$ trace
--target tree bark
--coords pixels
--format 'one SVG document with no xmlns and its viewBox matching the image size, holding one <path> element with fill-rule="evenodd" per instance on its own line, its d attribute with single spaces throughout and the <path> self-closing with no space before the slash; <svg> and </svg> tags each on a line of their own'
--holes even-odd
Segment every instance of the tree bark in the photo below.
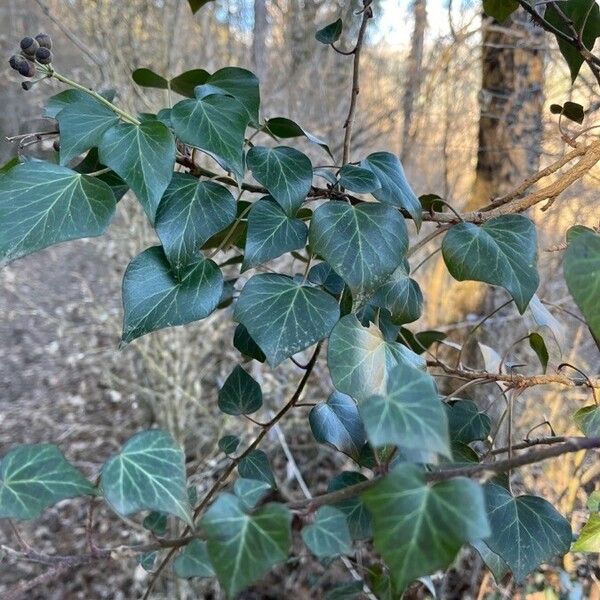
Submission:
<svg viewBox="0 0 600 600">
<path fill-rule="evenodd" d="M 268 25 L 268 16 L 266 0 L 254 0 L 254 22 L 252 48 L 252 56 L 254 71 L 262 84 L 265 83 L 266 75 L 268 70 L 267 49 Z"/>
</svg>

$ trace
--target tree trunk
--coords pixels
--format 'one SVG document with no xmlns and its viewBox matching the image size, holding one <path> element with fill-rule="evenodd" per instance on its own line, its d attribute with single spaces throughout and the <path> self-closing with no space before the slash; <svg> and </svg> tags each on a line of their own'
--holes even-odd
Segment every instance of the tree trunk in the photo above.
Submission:
<svg viewBox="0 0 600 600">
<path fill-rule="evenodd" d="M 267 52 L 268 18 L 266 0 L 254 0 L 254 22 L 252 48 L 252 57 L 254 70 L 261 83 L 265 83 L 268 67 Z"/>
</svg>

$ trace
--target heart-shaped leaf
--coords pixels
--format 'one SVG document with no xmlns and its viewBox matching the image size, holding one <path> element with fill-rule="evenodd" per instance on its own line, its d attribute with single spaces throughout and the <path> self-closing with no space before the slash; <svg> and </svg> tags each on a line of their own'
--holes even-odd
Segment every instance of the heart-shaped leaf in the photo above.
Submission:
<svg viewBox="0 0 600 600">
<path fill-rule="evenodd" d="M 396 342 L 387 342 L 378 328 L 372 324 L 368 327 L 363 327 L 355 315 L 350 314 L 342 318 L 332 330 L 328 346 L 328 364 L 333 383 L 337 389 L 360 401 L 377 394 L 385 394 L 389 377 L 395 367 L 404 364 L 419 368 L 425 368 L 425 361 L 406 347 Z"/>
<path fill-rule="evenodd" d="M 200 249 L 212 236 L 228 227 L 236 219 L 236 201 L 228 189 L 214 182 L 202 181 L 188 174 L 175 173 L 159 205 L 156 215 L 155 228 L 171 266 L 177 273 L 201 257 Z"/>
<path fill-rule="evenodd" d="M 228 377 L 219 392 L 218 404 L 221 411 L 227 414 L 235 415 L 250 414 L 260 409 L 262 405 L 262 392 L 259 384 L 241 366 L 237 365 Z"/>
<path fill-rule="evenodd" d="M 357 540 L 367 539 L 372 537 L 372 518 L 362 499 L 358 497 L 352 497 L 333 504 L 334 507 L 339 509 L 345 514 L 348 526 L 352 539 Z M 368 479 L 359 472 L 345 471 L 330 479 L 327 491 L 332 492 L 340 490 L 363 482 Z"/>
<path fill-rule="evenodd" d="M 381 185 L 376 175 L 371 170 L 346 163 L 341 169 L 339 173 L 339 181 L 342 187 L 355 192 L 362 193 L 368 193 L 373 192 L 381 187 Z"/>
<path fill-rule="evenodd" d="M 255 146 L 248 151 L 247 158 L 248 167 L 257 181 L 266 187 L 275 200 L 281 205 L 287 215 L 294 216 L 300 206 L 306 198 L 311 187 L 312 179 L 312 165 L 309 158 L 301 152 L 290 147 L 282 146 L 271 148 L 260 146 Z"/>
<path fill-rule="evenodd" d="M 401 264 L 392 274 L 388 280 L 379 288 L 370 302 L 372 305 L 387 309 L 391 313 L 392 322 L 397 325 L 401 325 L 415 321 L 420 318 L 423 308 L 423 296 L 419 284 L 413 279 L 409 277 L 408 269 L 406 264 Z"/>
<path fill-rule="evenodd" d="M 245 356 L 256 360 L 261 363 L 265 361 L 266 357 L 260 348 L 253 339 L 252 339 L 245 326 L 240 323 L 236 328 L 234 334 L 233 344 L 236 349 Z"/>
<path fill-rule="evenodd" d="M 285 117 L 273 117 L 265 122 L 263 129 L 266 132 L 277 138 L 281 138 L 285 139 L 299 137 L 304 137 L 311 142 L 320 146 L 332 157 L 332 153 L 328 145 L 323 141 L 303 128 L 295 122 Z"/>
<path fill-rule="evenodd" d="M 373 517 L 374 525 L 374 546 L 384 559 L 389 568 L 396 592 L 400 595 L 411 582 L 420 576 L 427 575 L 448 566 L 464 543 L 487 537 L 489 529 L 481 487 L 475 482 L 465 478 L 456 478 L 430 486 L 426 484 L 421 471 L 415 466 L 408 464 L 399 464 L 380 482 L 361 495 Z"/>
<path fill-rule="evenodd" d="M 526 576 L 544 562 L 568 552 L 571 544 L 571 529 L 567 520 L 547 501 L 538 497 L 526 495 L 514 497 L 503 487 L 494 483 L 487 483 L 484 488 L 491 531 L 491 535 L 482 537 L 491 550 L 500 556 L 510 568 L 517 582 L 523 581 Z"/>
<path fill-rule="evenodd" d="M 323 204 L 315 211 L 311 220 L 309 239 L 312 250 L 327 261 L 348 285 L 352 293 L 355 306 L 360 306 L 395 270 L 403 262 L 408 246 L 408 236 L 404 220 L 398 212 L 391 207 L 370 203 L 355 206 L 339 201 L 331 201 Z"/>
<path fill-rule="evenodd" d="M 104 497 L 117 513 L 124 516 L 143 510 L 152 510 L 172 514 L 192 525 L 191 510 L 186 485 L 184 454 L 167 432 L 159 430 L 150 430 L 136 434 L 125 443 L 120 453 L 108 460 L 102 468 L 100 484 Z"/>
<path fill-rule="evenodd" d="M 575 413 L 574 418 L 575 422 L 580 430 L 588 437 L 600 437 L 600 407 L 594 404 L 594 405 L 587 406 L 580 409 Z"/>
<path fill-rule="evenodd" d="M 242 105 L 234 98 L 222 95 L 212 95 L 198 99 L 190 99 L 181 101 L 173 107 L 171 116 L 174 130 L 177 136 L 185 143 L 198 148 L 208 153 L 225 169 L 234 173 L 237 177 L 242 178 L 244 173 L 244 162 L 243 149 L 245 129 L 248 122 L 248 116 Z"/>
<path fill-rule="evenodd" d="M 145 517 L 142 524 L 145 529 L 147 529 L 157 536 L 161 536 L 165 534 L 167 529 L 167 519 L 168 515 L 164 513 L 156 511 L 152 511 Z"/>
<path fill-rule="evenodd" d="M 74 467 L 66 459 L 58 448 L 51 444 L 26 444 L 14 448 L 3 457 L 0 463 L 0 518 L 31 519 L 38 517 L 44 509 L 68 498 L 86 495 L 94 495 L 96 491 L 93 485 Z"/>
<path fill-rule="evenodd" d="M 596 338 L 600 340 L 600 306 L 598 300 L 600 296 L 600 235 L 590 230 L 580 232 L 569 241 L 565 254 L 564 269 L 564 276 L 570 292 L 582 312 L 591 331 Z"/>
<path fill-rule="evenodd" d="M 362 167 L 372 171 L 380 183 L 380 188 L 372 192 L 373 196 L 382 203 L 402 208 L 407 211 L 413 219 L 418 231 L 422 221 L 422 206 L 407 180 L 400 162 L 396 156 L 387 152 L 377 152 L 370 155 L 360 163 Z"/>
<path fill-rule="evenodd" d="M 307 279 L 310 282 L 323 288 L 333 295 L 338 296 L 342 293 L 345 284 L 342 278 L 338 275 L 335 272 L 329 264 L 325 262 L 320 262 L 310 268 Z"/>
<path fill-rule="evenodd" d="M 161 247 L 157 246 L 146 250 L 134 258 L 128 266 L 123 279 L 123 296 L 124 318 L 122 340 L 127 343 L 145 334 L 162 328 L 181 325 L 204 318 L 213 312 L 219 302 L 223 286 L 223 277 L 215 262 L 203 258 L 186 268 L 177 279 L 172 272 L 169 263 Z"/>
<path fill-rule="evenodd" d="M 219 449 L 223 451 L 226 454 L 233 454 L 239 446 L 240 442 L 240 437 L 233 435 L 226 435 L 219 439 L 218 444 Z"/>
<path fill-rule="evenodd" d="M 351 397 L 335 391 L 326 402 L 317 403 L 311 410 L 309 414 L 309 421 L 312 432 L 317 442 L 330 445 L 357 461 L 366 440 L 365 430 L 355 402 Z"/>
<path fill-rule="evenodd" d="M 596 553 L 600 552 L 600 514 L 596 513 L 591 514 L 587 523 L 585 524 L 572 548 L 572 551 L 577 552 L 591 552 Z"/>
<path fill-rule="evenodd" d="M 182 578 L 205 577 L 213 577 L 215 574 L 208 555 L 207 544 L 204 540 L 194 539 L 187 544 L 174 560 L 173 565 L 173 570 L 177 576 Z"/>
<path fill-rule="evenodd" d="M 514 214 L 495 217 L 479 227 L 471 223 L 460 223 L 449 230 L 442 243 L 442 253 L 449 272 L 457 281 L 472 280 L 479 281 L 505 288 L 513 298 L 522 315 L 539 284 L 539 276 L 537 270 L 537 236 L 535 226 L 531 220 L 521 215 Z"/>
<path fill-rule="evenodd" d="M 194 98 L 194 90 L 197 86 L 205 84 L 211 75 L 203 69 L 193 69 L 184 72 L 170 80 L 170 86 L 172 90 L 181 95 L 190 98 Z"/>
<path fill-rule="evenodd" d="M 151 222 L 154 223 L 156 210 L 173 174 L 176 150 L 174 137 L 167 127 L 159 121 L 151 121 L 139 125 L 120 123 L 105 131 L 98 146 L 100 161 L 119 175 L 133 190 Z"/>
<path fill-rule="evenodd" d="M 273 486 L 268 482 L 253 479 L 239 478 L 234 484 L 234 490 L 235 494 L 240 500 L 242 507 L 246 510 L 253 510 L 259 502 L 272 490 Z"/>
<path fill-rule="evenodd" d="M 116 200 L 110 188 L 103 182 L 76 172 L 68 168 L 36 160 L 32 160 L 17 165 L 0 175 L 0 264 L 7 262 L 63 241 L 100 235 L 105 232 L 115 212 Z"/>
<path fill-rule="evenodd" d="M 324 291 L 304 285 L 286 276 L 277 274 L 260 274 L 253 277 L 247 282 L 237 301 L 233 318 L 244 325 L 251 336 L 265 354 L 270 365 L 274 367 L 287 358 L 307 348 L 328 336 L 339 317 L 339 307 L 337 301 Z"/>
<path fill-rule="evenodd" d="M 287 252 L 298 249 L 303 248 L 306 243 L 308 232 L 308 228 L 302 220 L 288 216 L 278 204 L 267 197 L 260 200 L 253 205 L 248 216 L 248 231 L 246 237 L 246 242 L 244 260 L 242 266 L 242 271 L 251 268 L 278 257 Z"/>
<path fill-rule="evenodd" d="M 303 528 L 302 533 L 302 538 L 304 542 L 313 554 L 319 558 L 324 558 L 337 556 L 349 553 L 351 550 L 351 545 L 352 541 L 344 513 L 335 507 L 329 506 L 322 506 L 315 512 L 315 519 L 313 523 Z"/>
<path fill-rule="evenodd" d="M 215 1 L 213 0 L 188 0 L 188 3 L 193 14 L 194 14 L 199 11 L 202 7 L 210 2 Z"/>
<path fill-rule="evenodd" d="M 260 481 L 266 483 L 272 488 L 277 487 L 274 475 L 266 453 L 261 450 L 253 450 L 238 463 L 238 473 L 241 478 Z"/>
<path fill-rule="evenodd" d="M 337 20 L 318 30 L 315 35 L 315 38 L 320 42 L 327 45 L 335 43 L 340 37 L 343 29 L 343 23 L 341 18 L 338 18 Z"/>
<path fill-rule="evenodd" d="M 452 399 L 449 403 L 445 404 L 451 439 L 467 444 L 477 440 L 485 440 L 491 432 L 491 421 L 488 415 L 480 411 L 475 403 L 471 401 L 459 399 Z"/>
<path fill-rule="evenodd" d="M 210 507 L 201 521 L 201 525 L 208 538 L 208 554 L 220 583 L 228 598 L 233 598 L 238 593 L 262 577 L 274 566 L 287 558 L 291 542 L 291 513 L 285 505 L 271 503 L 263 506 L 251 514 L 246 513 L 239 498 L 229 493 L 222 493 Z"/>
<path fill-rule="evenodd" d="M 113 170 L 109 170 L 93 176 L 95 180 L 104 182 L 109 186 L 115 198 L 118 203 L 129 189 L 129 187 Z M 92 148 L 82 160 L 82 161 L 73 167 L 73 170 L 84 175 L 95 173 L 106 168 L 99 160 L 97 148 Z"/>
<path fill-rule="evenodd" d="M 390 445 L 416 450 L 426 450 L 450 457 L 448 426 L 446 414 L 432 377 L 425 372 L 403 363 L 390 371 L 387 381 L 387 390 L 385 394 L 372 396 L 359 402 L 359 411 L 364 423 L 370 443 L 375 447 Z"/>
</svg>

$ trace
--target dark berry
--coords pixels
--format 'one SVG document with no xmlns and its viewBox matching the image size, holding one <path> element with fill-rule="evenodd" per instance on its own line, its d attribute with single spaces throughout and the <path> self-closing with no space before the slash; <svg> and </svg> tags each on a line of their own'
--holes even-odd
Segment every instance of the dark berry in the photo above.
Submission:
<svg viewBox="0 0 600 600">
<path fill-rule="evenodd" d="M 34 38 L 26 37 L 21 40 L 20 45 L 21 49 L 25 55 L 33 57 L 36 51 L 39 47 L 38 42 Z"/>
<path fill-rule="evenodd" d="M 41 64 L 50 64 L 52 61 L 52 53 L 47 47 L 41 47 L 36 50 L 35 59 Z"/>
<path fill-rule="evenodd" d="M 49 35 L 48 35 L 44 33 L 39 33 L 35 38 L 35 39 L 38 43 L 40 47 L 49 49 L 49 51 L 52 47 L 52 41 Z"/>
<path fill-rule="evenodd" d="M 32 77 L 36 74 L 36 70 L 33 64 L 28 62 L 29 61 L 26 61 L 18 66 L 18 71 L 22 76 L 27 77 Z"/>
</svg>

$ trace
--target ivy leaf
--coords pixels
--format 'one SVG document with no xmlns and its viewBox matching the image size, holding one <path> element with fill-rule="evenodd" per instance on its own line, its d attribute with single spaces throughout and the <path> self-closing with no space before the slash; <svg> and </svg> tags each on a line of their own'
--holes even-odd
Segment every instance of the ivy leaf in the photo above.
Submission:
<svg viewBox="0 0 600 600">
<path fill-rule="evenodd" d="M 223 287 L 223 277 L 218 267 L 213 261 L 203 258 L 186 268 L 178 280 L 172 273 L 167 259 L 161 247 L 157 246 L 148 249 L 137 256 L 129 263 L 123 279 L 123 297 L 124 317 L 122 341 L 127 343 L 152 331 L 167 327 L 181 325 L 204 318 L 213 312 L 219 301 Z"/>
<path fill-rule="evenodd" d="M 141 554 L 137 558 L 137 562 L 144 570 L 150 572 L 153 568 L 155 563 L 157 552 L 149 552 Z"/>
<path fill-rule="evenodd" d="M 132 78 L 135 83 L 142 87 L 146 87 L 160 89 L 168 89 L 169 83 L 167 79 L 148 68 L 138 68 L 132 72 Z"/>
<path fill-rule="evenodd" d="M 38 517 L 44 509 L 68 498 L 86 495 L 95 495 L 96 491 L 93 485 L 74 467 L 66 459 L 57 446 L 50 444 L 25 444 L 11 449 L 0 461 L 0 518 L 7 518 L 27 520 Z"/>
<path fill-rule="evenodd" d="M 261 408 L 262 404 L 262 391 L 258 382 L 247 373 L 241 366 L 237 365 L 226 380 L 223 386 L 219 391 L 218 400 L 219 409 L 224 413 L 234 415 L 251 414 Z"/>
<path fill-rule="evenodd" d="M 246 237 L 245 255 L 242 265 L 242 271 L 246 270 L 278 257 L 285 253 L 305 247 L 308 233 L 308 228 L 302 220 L 288 216 L 276 202 L 266 197 L 253 204 L 248 216 L 248 231 Z"/>
<path fill-rule="evenodd" d="M 302 284 L 286 276 L 277 274 L 260 274 L 253 277 L 246 283 L 238 299 L 234 312 L 234 319 L 244 325 L 250 335 L 265 354 L 270 365 L 274 367 L 287 358 L 309 347 L 315 343 L 328 336 L 339 317 L 339 307 L 337 301 L 325 292 Z"/>
<path fill-rule="evenodd" d="M 523 314 L 539 284 L 539 276 L 537 270 L 537 236 L 535 226 L 531 220 L 521 215 L 514 214 L 495 217 L 479 227 L 470 223 L 460 223 L 449 230 L 442 243 L 442 253 L 449 272 L 457 281 L 472 280 L 479 281 L 505 288 L 513 298 L 521 314 Z"/>
<path fill-rule="evenodd" d="M 142 524 L 145 529 L 147 529 L 157 536 L 161 536 L 166 533 L 167 525 L 167 516 L 165 513 L 154 511 L 152 511 L 145 517 Z"/>
<path fill-rule="evenodd" d="M 175 141 L 170 131 L 162 122 L 151 121 L 139 125 L 120 123 L 105 131 L 98 146 L 100 161 L 119 175 L 133 190 L 152 224 L 160 201 L 172 177 L 175 159 Z"/>
<path fill-rule="evenodd" d="M 311 410 L 309 414 L 309 421 L 312 432 L 317 442 L 330 445 L 358 462 L 361 450 L 366 440 L 365 430 L 355 402 L 351 397 L 339 392 L 333 392 L 325 402 L 317 403 Z"/>
<path fill-rule="evenodd" d="M 491 432 L 491 420 L 487 414 L 480 412 L 476 404 L 472 401 L 460 399 L 453 399 L 445 405 L 451 439 L 467 444 L 477 440 L 485 440 Z"/>
<path fill-rule="evenodd" d="M 310 268 L 307 278 L 308 281 L 315 285 L 321 286 L 330 293 L 338 297 L 343 291 L 345 285 L 343 279 L 338 275 L 335 272 L 329 264 L 325 262 L 320 262 Z"/>
<path fill-rule="evenodd" d="M 336 20 L 323 28 L 318 30 L 315 35 L 316 40 L 322 43 L 327 45 L 335 43 L 340 37 L 343 29 L 343 23 L 341 17 Z"/>
<path fill-rule="evenodd" d="M 585 115 L 584 107 L 578 103 L 568 101 L 563 104 L 565 105 L 553 104 L 550 105 L 550 110 L 552 114 L 560 114 L 568 119 L 582 125 Z"/>
<path fill-rule="evenodd" d="M 408 269 L 406 264 L 401 264 L 392 274 L 389 279 L 380 286 L 371 301 L 371 304 L 389 310 L 394 324 L 401 325 L 415 321 L 419 319 L 422 313 L 423 307 L 423 296 L 419 284 L 413 279 L 409 277 Z"/>
<path fill-rule="evenodd" d="M 330 148 L 324 141 L 307 131 L 295 122 L 287 118 L 281 117 L 275 117 L 270 119 L 266 120 L 263 130 L 267 133 L 278 138 L 288 139 L 298 137 L 304 137 L 311 142 L 320 146 L 333 158 Z"/>
<path fill-rule="evenodd" d="M 68 168 L 37 160 L 31 160 L 17 165 L 0 175 L 0 256 L 0 265 L 55 244 L 69 240 L 100 235 L 105 232 L 115 212 L 116 201 L 110 188 L 103 182 L 76 172 Z"/>
<path fill-rule="evenodd" d="M 517 0 L 483 0 L 483 9 L 486 14 L 491 17 L 502 23 L 520 6 Z"/>
<path fill-rule="evenodd" d="M 302 539 L 311 552 L 319 558 L 333 557 L 350 553 L 352 541 L 344 513 L 338 509 L 331 506 L 322 506 L 316 511 L 314 523 L 304 527 L 302 531 Z"/>
<path fill-rule="evenodd" d="M 267 359 L 261 349 L 251 337 L 248 332 L 245 326 L 240 323 L 237 326 L 234 333 L 233 344 L 236 349 L 245 356 L 256 360 L 262 363 Z"/>
<path fill-rule="evenodd" d="M 541 364 L 544 373 L 546 373 L 548 363 L 549 359 L 549 353 L 547 348 L 543 337 L 539 333 L 533 332 L 528 335 L 529 345 L 536 354 Z"/>
<path fill-rule="evenodd" d="M 352 191 L 360 193 L 368 193 L 373 192 L 381 187 L 381 185 L 376 175 L 371 170 L 349 164 L 345 164 L 341 169 L 339 173 L 339 183 L 345 188 Z"/>
<path fill-rule="evenodd" d="M 376 394 L 385 394 L 389 377 L 395 367 L 404 364 L 419 368 L 425 368 L 425 361 L 406 347 L 396 342 L 387 342 L 378 328 L 374 324 L 364 328 L 355 315 L 351 314 L 342 318 L 332 330 L 328 346 L 328 364 L 333 383 L 339 391 L 349 394 L 360 402 Z"/>
<path fill-rule="evenodd" d="M 118 123 L 119 119 L 115 112 L 86 93 L 85 95 L 76 101 L 66 105 L 56 116 L 60 129 L 60 165 L 66 165 L 73 159 L 91 148 L 98 146 L 105 131 Z"/>
<path fill-rule="evenodd" d="M 205 84 L 211 75 L 203 69 L 193 69 L 184 72 L 170 80 L 170 86 L 172 90 L 181 95 L 190 98 L 194 98 L 195 96 L 194 91 L 197 86 Z"/>
<path fill-rule="evenodd" d="M 430 574 L 449 565 L 463 544 L 490 535 L 482 490 L 478 484 L 466 478 L 456 478 L 430 486 L 426 484 L 421 472 L 415 465 L 399 464 L 380 482 L 361 495 L 373 517 L 374 525 L 374 546 L 386 561 L 397 593 L 401 593 L 417 577 Z"/>
<path fill-rule="evenodd" d="M 272 503 L 263 506 L 251 514 L 246 513 L 239 498 L 229 493 L 222 493 L 210 507 L 201 521 L 201 525 L 208 538 L 208 554 L 219 581 L 228 598 L 233 598 L 238 593 L 265 575 L 272 567 L 286 559 L 291 545 L 291 512 L 284 505 Z"/>
<path fill-rule="evenodd" d="M 167 257 L 174 270 L 178 273 L 201 257 L 200 249 L 212 236 L 226 228 L 233 223 L 236 217 L 236 201 L 228 189 L 212 181 L 202 181 L 188 174 L 175 173 L 160 202 L 156 215 L 155 227 Z"/>
<path fill-rule="evenodd" d="M 2 175 L 21 163 L 21 161 L 19 157 L 14 157 L 8 161 L 1 166 L 0 167 L 0 175 Z"/>
<path fill-rule="evenodd" d="M 174 130 L 177 136 L 185 143 L 203 150 L 211 156 L 225 169 L 232 172 L 241 179 L 244 173 L 244 159 L 243 152 L 244 136 L 248 118 L 246 111 L 240 103 L 232 97 L 220 95 L 213 95 L 199 99 L 190 99 L 181 101 L 173 107 L 171 116 Z"/>
<path fill-rule="evenodd" d="M 129 189 L 128 185 L 112 170 L 108 170 L 107 172 L 94 176 L 94 180 L 104 182 L 110 187 L 117 203 L 118 203 Z M 99 160 L 97 148 L 92 148 L 82 160 L 82 161 L 73 167 L 73 170 L 84 175 L 90 174 L 106 168 Z"/>
<path fill-rule="evenodd" d="M 107 501 L 118 514 L 125 516 L 143 510 L 159 511 L 177 516 L 191 526 L 192 522 L 191 511 L 186 485 L 184 454 L 169 434 L 161 430 L 150 430 L 138 433 L 127 441 L 123 446 L 120 453 L 110 458 L 102 468 L 100 484 L 103 495 Z"/>
<path fill-rule="evenodd" d="M 352 497 L 331 505 L 340 510 L 345 514 L 351 538 L 355 540 L 369 539 L 372 535 L 372 518 L 363 501 L 360 497 Z M 359 472 L 345 471 L 335 476 L 330 480 L 327 491 L 332 492 L 367 481 L 367 478 Z"/>
<path fill-rule="evenodd" d="M 312 165 L 309 158 L 301 152 L 290 147 L 282 146 L 271 148 L 260 146 L 254 146 L 248 151 L 247 158 L 248 167 L 252 172 L 253 176 L 260 184 L 264 185 L 273 197 L 281 206 L 287 215 L 294 216 L 300 206 L 306 198 L 310 190 L 312 182 Z"/>
<path fill-rule="evenodd" d="M 491 536 L 481 536 L 492 551 L 499 555 L 510 568 L 517 582 L 523 581 L 525 577 L 542 563 L 556 556 L 561 556 L 568 552 L 571 542 L 571 529 L 567 520 L 555 510 L 553 506 L 542 498 L 525 495 L 514 497 L 503 487 L 494 483 L 487 483 L 484 487 L 491 532 Z"/>
<path fill-rule="evenodd" d="M 422 354 L 434 344 L 434 343 L 443 341 L 447 337 L 446 333 L 434 330 L 425 330 L 414 334 L 409 330 L 403 327 L 400 329 L 400 341 L 417 354 Z"/>
<path fill-rule="evenodd" d="M 263 482 L 276 489 L 277 485 L 268 458 L 265 452 L 261 450 L 253 450 L 238 463 L 238 472 L 241 478 L 255 480 Z"/>
<path fill-rule="evenodd" d="M 242 506 L 245 510 L 253 510 L 259 502 L 271 491 L 272 487 L 269 483 L 259 480 L 240 478 L 234 484 L 234 492 L 239 499 Z"/>
<path fill-rule="evenodd" d="M 347 582 L 339 584 L 329 589 L 324 598 L 324 600 L 353 600 L 363 595 L 363 591 L 364 583 L 361 581 L 352 580 Z"/>
<path fill-rule="evenodd" d="M 178 555 L 173 562 L 173 570 L 176 575 L 181 578 L 186 578 L 201 577 L 199 578 L 213 577 L 215 573 L 209 559 L 206 542 L 198 539 L 192 539 Z"/>
<path fill-rule="evenodd" d="M 471 546 L 477 551 L 492 574 L 496 583 L 499 584 L 510 571 L 509 567 L 500 556 L 490 550 L 490 548 L 481 540 L 477 540 L 472 542 L 471 541 Z"/>
<path fill-rule="evenodd" d="M 223 451 L 224 453 L 229 455 L 234 453 L 238 447 L 240 442 L 240 437 L 233 435 L 225 435 L 219 439 L 218 444 L 219 449 Z"/>
<path fill-rule="evenodd" d="M 372 192 L 373 196 L 382 203 L 402 208 L 408 212 L 414 221 L 418 231 L 422 221 L 422 209 L 421 204 L 407 180 L 399 159 L 393 154 L 386 152 L 378 152 L 369 155 L 366 159 L 361 162 L 361 167 L 371 170 L 380 182 L 381 188 Z"/>
<path fill-rule="evenodd" d="M 598 306 L 598 299 L 600 295 L 600 236 L 590 230 L 579 232 L 577 236 L 570 240 L 565 254 L 564 269 L 564 276 L 569 290 L 583 314 L 593 336 L 600 339 L 600 310 Z"/>
<path fill-rule="evenodd" d="M 570 26 L 574 27 L 581 35 L 584 46 L 588 49 L 593 49 L 596 40 L 600 35 L 600 10 L 596 0 L 569 0 L 569 2 L 561 1 L 558 5 L 561 11 L 569 20 L 569 24 L 565 23 L 563 17 L 552 4 L 547 5 L 544 17 L 553 27 L 570 36 L 572 35 Z M 577 48 L 561 38 L 557 36 L 559 48 L 569 67 L 572 83 L 576 79 L 584 60 Z"/>
<path fill-rule="evenodd" d="M 359 410 L 364 423 L 370 443 L 375 447 L 394 445 L 404 448 L 434 452 L 446 456 L 451 456 L 449 444 L 448 423 L 443 405 L 439 398 L 433 378 L 427 373 L 403 363 L 390 371 L 387 380 L 387 390 L 385 394 L 371 396 L 359 402 Z"/>
<path fill-rule="evenodd" d="M 200 10 L 203 6 L 214 0 L 188 0 L 188 3 L 190 7 L 193 14 L 194 14 Z"/>
<path fill-rule="evenodd" d="M 68 89 L 52 96 L 46 101 L 43 111 L 43 117 L 55 119 L 59 112 L 70 105 L 79 102 L 85 102 L 86 99 L 90 97 L 89 93 L 80 90 L 72 89 Z M 104 91 L 99 91 L 100 95 L 110 101 L 114 100 L 115 90 L 106 90 Z"/>
<path fill-rule="evenodd" d="M 596 553 L 600 552 L 600 514 L 596 513 L 590 515 L 590 518 L 581 531 L 578 538 L 574 544 L 573 543 L 572 551 L 577 552 L 592 552 Z"/>
<path fill-rule="evenodd" d="M 339 201 L 330 201 L 319 206 L 313 214 L 309 234 L 310 245 L 313 251 L 326 260 L 348 285 L 352 293 L 355 306 L 360 306 L 394 271 L 403 262 L 408 246 L 408 236 L 404 220 L 398 212 L 390 207 L 371 203 L 355 206 Z"/>
<path fill-rule="evenodd" d="M 574 420 L 579 429 L 588 437 L 600 437 L 600 407 L 595 404 L 593 405 L 587 406 L 580 409 L 574 414 Z"/>
</svg>

